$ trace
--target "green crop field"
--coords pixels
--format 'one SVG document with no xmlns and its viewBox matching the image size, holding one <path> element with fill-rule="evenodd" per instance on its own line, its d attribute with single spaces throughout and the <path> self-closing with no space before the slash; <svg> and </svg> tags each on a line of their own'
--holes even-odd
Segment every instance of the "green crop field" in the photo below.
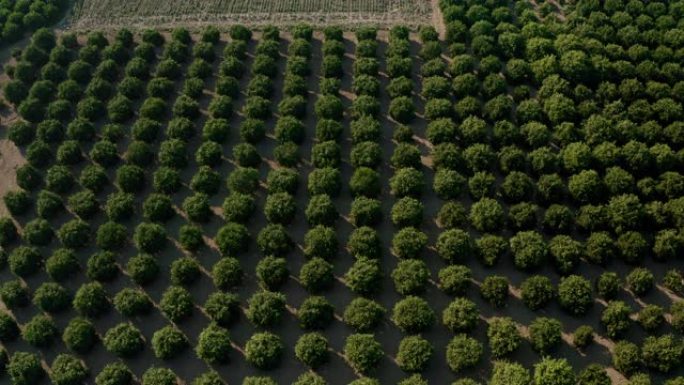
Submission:
<svg viewBox="0 0 684 385">
<path fill-rule="evenodd" d="M 223 23 L 206 26 L 119 28 L 103 23 L 87 32 L 40 28 L 20 44 L 8 45 L 1 81 L 3 101 L 0 116 L 0 284 L 0 385 L 674 385 L 684 383 L 684 1 L 607 0 L 603 1 L 444 0 L 439 3 L 444 23 L 411 29 L 408 20 L 387 28 L 326 26 L 300 21 L 290 26 Z M 153 19 L 156 12 L 181 15 L 180 3 L 147 4 L 145 9 L 121 9 L 104 2 L 96 13 Z M 4 25 L 16 24 L 44 2 L 13 3 Z M 258 15 L 265 3 L 255 1 L 229 15 Z M 358 2 L 368 12 L 384 12 L 391 2 Z M 217 12 L 209 1 L 196 11 Z M 286 1 L 277 12 L 295 14 Z M 297 4 L 314 12 L 319 2 Z"/>
<path fill-rule="evenodd" d="M 385 26 L 400 23 L 415 26 L 431 23 L 432 9 L 430 1 L 420 0 L 288 0 L 283 1 L 261 0 L 178 0 L 161 2 L 153 0 L 78 0 L 74 9 L 72 24 L 75 29 L 132 26 L 171 26 L 181 24 L 196 26 L 220 23 L 243 23 L 251 25 L 263 25 L 272 24 L 284 26 L 296 24 L 298 22 L 308 22 L 314 25 L 342 25 L 351 27 L 370 24 Z"/>
</svg>

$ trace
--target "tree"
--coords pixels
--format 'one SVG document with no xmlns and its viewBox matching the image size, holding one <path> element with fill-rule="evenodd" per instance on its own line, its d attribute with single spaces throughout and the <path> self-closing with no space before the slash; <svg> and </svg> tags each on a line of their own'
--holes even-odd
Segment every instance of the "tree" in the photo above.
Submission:
<svg viewBox="0 0 684 385">
<path fill-rule="evenodd" d="M 32 346 L 40 348 L 45 347 L 49 347 L 53 342 L 58 333 L 58 330 L 54 320 L 46 315 L 37 315 L 24 325 L 22 332 L 22 338 Z"/>
<path fill-rule="evenodd" d="M 543 358 L 541 361 L 536 364 L 534 370 L 533 383 L 536 385 L 572 385 L 576 383 L 576 377 L 573 369 L 566 359 Z"/>
<path fill-rule="evenodd" d="M 605 368 L 598 364 L 590 364 L 583 369 L 577 377 L 578 385 L 610 385 L 611 383 L 610 376 L 609 378 Z"/>
<path fill-rule="evenodd" d="M 313 195 L 324 194 L 330 195 L 332 198 L 339 194 L 341 187 L 341 179 L 340 170 L 336 168 L 326 167 L 315 169 L 309 174 L 308 183 L 308 192 Z"/>
<path fill-rule="evenodd" d="M 427 366 L 434 352 L 434 350 L 430 342 L 419 336 L 408 336 L 401 340 L 396 357 L 398 365 L 404 372 L 419 372 L 424 370 Z"/>
<path fill-rule="evenodd" d="M 9 280 L 0 285 L 0 297 L 7 308 L 14 309 L 23 307 L 29 304 L 29 295 L 27 287 L 19 280 Z"/>
<path fill-rule="evenodd" d="M 586 313 L 591 308 L 593 301 L 591 283 L 585 278 L 575 275 L 571 275 L 566 277 L 562 278 L 558 286 L 558 297 L 559 305 L 574 315 L 581 315 Z"/>
<path fill-rule="evenodd" d="M 248 307 L 246 314 L 250 322 L 258 326 L 265 327 L 279 324 L 282 320 L 286 302 L 284 294 L 266 291 L 262 291 L 253 295 L 248 302 Z"/>
<path fill-rule="evenodd" d="M 475 244 L 476 248 L 475 250 L 478 257 L 486 266 L 494 266 L 500 258 L 505 254 L 508 248 L 508 244 L 502 237 L 490 234 L 486 234 L 477 239 Z"/>
<path fill-rule="evenodd" d="M 372 300 L 361 297 L 358 297 L 353 299 L 345 309 L 343 315 L 344 322 L 353 328 L 358 332 L 366 332 L 371 330 L 379 324 L 385 313 L 386 309 L 380 304 Z"/>
<path fill-rule="evenodd" d="M 339 216 L 339 215 L 329 195 L 325 194 L 317 194 L 319 195 L 314 195 L 310 198 L 309 203 L 305 211 L 305 215 L 309 224 L 313 226 L 319 225 L 324 225 L 328 226 L 332 225 Z"/>
<path fill-rule="evenodd" d="M 462 265 L 450 265 L 440 270 L 438 274 L 439 282 L 439 288 L 449 295 L 463 295 L 470 285 L 470 280 L 472 276 L 470 269 Z"/>
<path fill-rule="evenodd" d="M 20 330 L 18 325 L 14 318 L 4 311 L 0 313 L 0 341 L 5 342 L 10 342 L 15 340 L 20 334 Z"/>
<path fill-rule="evenodd" d="M 113 301 L 115 309 L 123 315 L 130 317 L 136 316 L 148 313 L 152 307 L 152 303 L 150 299 L 144 291 L 140 289 L 124 288 L 116 294 Z"/>
<path fill-rule="evenodd" d="M 411 259 L 400 261 L 397 266 L 392 272 L 391 276 L 394 282 L 395 288 L 397 292 L 403 295 L 418 294 L 424 291 L 430 277 L 430 272 L 425 262 L 420 260 Z"/>
<path fill-rule="evenodd" d="M 136 246 L 141 252 L 154 253 L 162 250 L 165 248 L 167 241 L 166 231 L 164 227 L 159 224 L 143 222 L 137 226 L 134 233 L 133 240 Z"/>
<path fill-rule="evenodd" d="M 484 351 L 482 344 L 475 339 L 464 334 L 458 334 L 451 340 L 447 346 L 446 357 L 449 368 L 453 371 L 457 373 L 467 368 L 474 367 L 480 360 Z"/>
<path fill-rule="evenodd" d="M 659 336 L 648 336 L 644 341 L 641 350 L 641 358 L 643 363 L 649 368 L 654 369 L 662 373 L 666 373 L 681 365 L 683 348 L 680 341 L 673 334 L 667 334 Z"/>
<path fill-rule="evenodd" d="M 279 258 L 271 256 L 268 256 L 259 261 L 256 267 L 256 275 L 260 285 L 267 290 L 275 290 L 286 282 L 289 277 L 289 271 L 287 267 L 287 261 L 283 258 Z"/>
<path fill-rule="evenodd" d="M 315 332 L 309 333 L 300 336 L 294 348 L 296 357 L 303 363 L 311 368 L 315 369 L 325 363 L 329 360 L 329 352 L 328 341 L 322 334 Z"/>
<path fill-rule="evenodd" d="M 242 223 L 246 222 L 252 215 L 255 209 L 254 197 L 248 194 L 238 193 L 230 193 L 223 203 L 223 215 L 225 220 L 229 222 Z"/>
<path fill-rule="evenodd" d="M 219 364 L 228 362 L 231 348 L 231 342 L 228 330 L 227 330 L 213 323 L 203 329 L 199 336 L 198 343 L 195 348 L 195 352 L 199 358 L 206 361 L 211 364 Z"/>
<path fill-rule="evenodd" d="M 381 188 L 380 178 L 378 172 L 368 167 L 358 167 L 351 176 L 349 184 L 350 189 L 353 196 L 358 196 L 375 197 L 380 194 Z"/>
<path fill-rule="evenodd" d="M 277 366 L 280 362 L 282 354 L 283 354 L 284 346 L 280 338 L 276 335 L 269 332 L 263 332 L 252 335 L 245 345 L 245 356 L 248 362 L 260 369 L 269 369 Z"/>
<path fill-rule="evenodd" d="M 101 372 L 95 377 L 95 385 L 130 385 L 133 381 L 133 375 L 126 365 L 121 362 L 114 362 L 105 365 Z"/>
<path fill-rule="evenodd" d="M 376 199 L 361 196 L 354 199 L 351 204 L 350 213 L 350 218 L 353 224 L 358 227 L 375 225 L 382 220 L 382 210 L 380 201 Z"/>
<path fill-rule="evenodd" d="M 648 331 L 654 331 L 658 329 L 665 321 L 663 308 L 657 305 L 653 304 L 649 304 L 640 310 L 637 315 L 637 320 L 644 329 Z"/>
<path fill-rule="evenodd" d="M 504 214 L 503 209 L 499 203 L 495 200 L 490 198 L 482 198 L 471 206 L 469 217 L 471 224 L 479 231 L 483 232 L 492 231 L 501 228 L 504 222 Z"/>
<path fill-rule="evenodd" d="M 310 296 L 304 300 L 300 307 L 296 310 L 296 315 L 300 325 L 304 329 L 308 330 L 317 329 L 323 329 L 329 325 L 334 319 L 334 307 L 324 296 Z"/>
<path fill-rule="evenodd" d="M 645 268 L 635 268 L 627 275 L 626 279 L 627 287 L 635 294 L 639 296 L 643 295 L 650 291 L 654 287 L 655 278 L 652 272 Z"/>
<path fill-rule="evenodd" d="M 592 327 L 587 325 L 582 325 L 577 328 L 573 333 L 573 343 L 576 347 L 580 348 L 584 348 L 588 346 L 593 342 L 594 338 L 594 332 Z"/>
<path fill-rule="evenodd" d="M 174 385 L 178 383 L 178 378 L 172 370 L 167 368 L 151 367 L 143 373 L 141 381 L 141 385 Z"/>
<path fill-rule="evenodd" d="M 636 231 L 628 231 L 619 236 L 616 244 L 619 252 L 619 256 L 627 263 L 632 264 L 639 264 L 643 259 L 645 254 L 648 253 L 649 247 L 649 243 L 641 233 Z"/>
<path fill-rule="evenodd" d="M 473 248 L 471 239 L 468 233 L 459 229 L 451 229 L 443 232 L 439 235 L 435 247 L 437 252 L 442 258 L 451 263 L 462 262 L 466 257 L 472 253 Z"/>
<path fill-rule="evenodd" d="M 9 217 L 0 218 L 0 246 L 6 247 L 12 243 L 18 238 L 18 234 L 17 229 L 13 221 Z"/>
<path fill-rule="evenodd" d="M 549 249 L 540 234 L 534 231 L 521 231 L 511 238 L 510 242 L 511 250 L 513 254 L 516 267 L 526 270 L 531 270 L 537 268 L 543 264 L 548 254 Z"/>
<path fill-rule="evenodd" d="M 51 278 L 56 281 L 61 282 L 65 280 L 79 270 L 79 264 L 74 252 L 70 249 L 62 248 L 63 249 L 58 249 L 46 260 L 45 267 L 46 271 Z"/>
<path fill-rule="evenodd" d="M 615 368 L 623 374 L 630 375 L 640 368 L 641 358 L 639 347 L 635 344 L 624 340 L 616 343 L 613 352 L 612 362 Z"/>
<path fill-rule="evenodd" d="M 322 377 L 314 372 L 307 372 L 299 376 L 292 384 L 293 385 L 327 385 L 326 380 Z"/>
<path fill-rule="evenodd" d="M 127 231 L 124 225 L 112 221 L 108 221 L 101 225 L 98 229 L 96 235 L 96 245 L 105 250 L 118 250 L 126 244 L 127 238 Z"/>
<path fill-rule="evenodd" d="M 397 302 L 394 306 L 392 313 L 391 319 L 399 329 L 407 333 L 415 333 L 427 330 L 434 324 L 436 316 L 434 312 L 429 305 L 424 299 L 414 296 L 409 296 Z"/>
<path fill-rule="evenodd" d="M 170 359 L 180 354 L 189 344 L 187 337 L 179 330 L 173 326 L 166 326 L 154 332 L 151 340 L 154 353 L 157 358 L 165 360 Z"/>
<path fill-rule="evenodd" d="M 224 327 L 229 326 L 239 318 L 239 297 L 235 294 L 219 292 L 211 293 L 204 304 L 204 310 L 213 322 L 220 326 Z"/>
<path fill-rule="evenodd" d="M 339 97 L 332 95 L 324 95 L 317 99 L 315 107 L 316 114 L 319 119 L 331 119 L 339 121 L 342 117 L 342 113 L 344 108 L 341 101 Z"/>
<path fill-rule="evenodd" d="M 83 316 L 92 317 L 99 317 L 109 310 L 110 304 L 104 287 L 98 282 L 90 282 L 82 285 L 77 291 L 73 299 L 72 304 L 75 310 Z"/>
<path fill-rule="evenodd" d="M 392 250 L 394 254 L 403 259 L 413 258 L 417 258 L 423 251 L 427 245 L 427 235 L 414 227 L 406 227 L 396 232 L 392 241 Z"/>
<path fill-rule="evenodd" d="M 38 287 L 34 293 L 33 298 L 33 303 L 42 310 L 49 313 L 54 313 L 62 311 L 69 307 L 71 298 L 68 290 L 56 283 L 50 282 L 45 282 Z"/>
<path fill-rule="evenodd" d="M 84 362 L 73 356 L 68 354 L 60 354 L 52 361 L 50 376 L 53 384 L 58 385 L 77 385 L 82 383 L 88 377 L 88 370 Z"/>
<path fill-rule="evenodd" d="M 320 257 L 324 259 L 331 259 L 337 254 L 338 248 L 338 244 L 337 235 L 333 228 L 321 225 L 317 225 L 306 233 L 304 240 L 304 254 L 310 257 Z"/>
<path fill-rule="evenodd" d="M 333 267 L 330 263 L 319 257 L 314 257 L 303 265 L 299 274 L 299 281 L 306 290 L 312 293 L 317 293 L 329 288 L 334 283 Z"/>
<path fill-rule="evenodd" d="M 535 275 L 523 281 L 520 288 L 523 303 L 532 310 L 536 310 L 544 307 L 555 297 L 554 288 L 549 278 L 539 275 Z"/>
<path fill-rule="evenodd" d="M 268 195 L 264 208 L 264 214 L 269 221 L 276 223 L 287 224 L 291 222 L 294 216 L 296 209 L 296 204 L 293 196 L 286 192 L 276 192 Z"/>
<path fill-rule="evenodd" d="M 250 167 L 238 167 L 229 175 L 227 183 L 228 188 L 231 192 L 247 194 L 251 193 L 258 188 L 259 178 L 258 170 Z"/>
<path fill-rule="evenodd" d="M 132 323 L 120 323 L 107 331 L 104 337 L 103 342 L 106 350 L 122 358 L 131 357 L 137 354 L 144 348 L 145 342 L 143 335 Z"/>
<path fill-rule="evenodd" d="M 148 254 L 140 254 L 129 259 L 129 261 L 126 266 L 126 270 L 133 280 L 135 282 L 141 285 L 144 285 L 150 283 L 158 276 L 160 269 L 158 262 L 154 257 Z"/>
<path fill-rule="evenodd" d="M 380 287 L 382 272 L 379 261 L 375 259 L 363 258 L 358 258 L 357 260 L 346 273 L 343 278 L 345 283 L 353 292 L 366 295 L 376 292 Z"/>
<path fill-rule="evenodd" d="M 178 322 L 187 318 L 192 314 L 194 305 L 191 295 L 187 289 L 179 286 L 169 286 L 163 294 L 159 304 L 159 306 L 163 314 L 173 322 Z"/>
<path fill-rule="evenodd" d="M 255 376 L 251 376 L 249 377 L 245 377 L 242 383 L 242 385 L 277 385 L 277 383 L 270 377 L 263 376 L 259 377 Z"/>
<path fill-rule="evenodd" d="M 203 373 L 198 376 L 192 381 L 192 385 L 225 385 L 225 383 L 217 372 L 213 370 Z"/>
<path fill-rule="evenodd" d="M 466 332 L 471 330 L 477 325 L 478 310 L 475 303 L 465 298 L 455 298 L 442 313 L 442 323 L 451 331 L 455 333 L 462 332 Z"/>
<path fill-rule="evenodd" d="M 356 258 L 362 257 L 373 258 L 378 258 L 382 251 L 380 238 L 375 230 L 366 226 L 362 226 L 352 231 L 347 244 L 347 248 L 350 254 Z M 424 243 L 427 243 L 426 238 Z"/>
<path fill-rule="evenodd" d="M 245 226 L 237 223 L 230 222 L 220 228 L 216 236 L 216 243 L 223 256 L 228 256 L 237 254 L 246 251 L 248 241 L 250 236 Z"/>
<path fill-rule="evenodd" d="M 516 325 L 513 320 L 507 317 L 496 317 L 490 320 L 487 332 L 487 336 L 489 340 L 489 346 L 493 356 L 496 357 L 501 357 L 517 350 L 521 342 L 521 338 Z"/>
<path fill-rule="evenodd" d="M 102 252 L 96 253 L 90 257 L 87 263 L 86 274 L 89 279 L 103 282 L 110 281 L 116 277 L 119 272 L 119 269 L 116 263 L 116 257 L 114 253 L 106 251 Z"/>
<path fill-rule="evenodd" d="M 518 363 L 505 361 L 495 361 L 489 385 L 524 385 L 532 383 L 532 379 L 527 369 Z"/>
<path fill-rule="evenodd" d="M 322 142 L 316 144 L 312 147 L 311 160 L 313 167 L 317 168 L 328 167 L 339 167 L 341 160 L 341 150 L 339 145 L 333 140 Z"/>
<path fill-rule="evenodd" d="M 355 371 L 364 374 L 371 372 L 378 364 L 384 354 L 380 343 L 376 341 L 374 335 L 370 334 L 353 334 L 347 337 L 343 350 L 345 357 Z"/>
<path fill-rule="evenodd" d="M 199 263 L 194 258 L 188 257 L 182 257 L 171 262 L 171 282 L 173 285 L 184 286 L 190 285 L 200 277 L 201 273 Z"/>
<path fill-rule="evenodd" d="M 433 184 L 433 188 L 438 197 L 443 200 L 456 199 L 460 196 L 463 189 L 463 185 L 465 184 L 465 178 L 456 171 L 442 168 L 440 168 L 435 174 Z"/>
<path fill-rule="evenodd" d="M 389 106 L 389 113 L 391 117 L 395 120 L 400 123 L 408 123 L 414 118 L 415 114 L 415 109 L 412 101 L 410 97 L 406 96 L 399 96 L 399 97 L 392 99 Z"/>
<path fill-rule="evenodd" d="M 631 325 L 630 314 L 632 309 L 622 301 L 611 301 L 604 310 L 601 317 L 601 321 L 606 328 L 607 334 L 609 337 L 614 339 L 625 333 Z"/>
<path fill-rule="evenodd" d="M 37 248 L 30 246 L 20 246 L 12 250 L 7 259 L 8 264 L 12 273 L 20 277 L 27 277 L 36 273 L 41 266 L 42 256 Z"/>
<path fill-rule="evenodd" d="M 294 247 L 294 243 L 288 234 L 283 225 L 277 224 L 269 224 L 261 230 L 257 237 L 257 244 L 260 250 L 265 254 L 278 256 L 285 255 L 291 251 Z M 246 237 L 240 241 L 244 243 L 236 243 L 236 246 L 242 247 L 247 240 Z"/>
<path fill-rule="evenodd" d="M 29 385 L 37 383 L 45 376 L 45 372 L 41 365 L 41 362 L 38 356 L 32 353 L 23 352 L 19 351 L 14 353 L 10 358 L 6 368 L 8 374 L 13 384 L 20 385 Z"/>
<path fill-rule="evenodd" d="M 424 188 L 423 174 L 418 170 L 411 167 L 399 168 L 390 179 L 390 187 L 392 194 L 398 197 L 411 196 L 420 196 Z"/>
<path fill-rule="evenodd" d="M 508 295 L 508 280 L 506 277 L 495 275 L 491 275 L 484 279 L 480 288 L 480 293 L 483 299 L 484 299 L 495 307 L 501 307 L 505 306 Z"/>
<path fill-rule="evenodd" d="M 414 226 L 415 227 L 419 226 L 423 220 L 423 204 L 417 199 L 409 197 L 404 197 L 396 201 L 392 207 L 391 218 L 392 216 L 392 222 L 395 226 L 400 227 Z"/>
<path fill-rule="evenodd" d="M 546 354 L 552 350 L 561 343 L 562 326 L 560 321 L 552 318 L 542 317 L 537 317 L 529 326 L 530 339 L 533 349 L 541 354 Z"/>
</svg>

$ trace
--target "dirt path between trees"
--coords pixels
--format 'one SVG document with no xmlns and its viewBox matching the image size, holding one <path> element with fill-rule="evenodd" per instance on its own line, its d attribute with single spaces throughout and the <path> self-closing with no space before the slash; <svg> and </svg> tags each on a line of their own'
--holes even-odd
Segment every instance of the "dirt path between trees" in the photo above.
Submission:
<svg viewBox="0 0 684 385">
<path fill-rule="evenodd" d="M 439 5 L 439 0 L 431 0 L 433 25 L 439 34 L 441 40 L 445 39 L 446 33 L 446 27 L 444 22 L 444 18 Z"/>
</svg>

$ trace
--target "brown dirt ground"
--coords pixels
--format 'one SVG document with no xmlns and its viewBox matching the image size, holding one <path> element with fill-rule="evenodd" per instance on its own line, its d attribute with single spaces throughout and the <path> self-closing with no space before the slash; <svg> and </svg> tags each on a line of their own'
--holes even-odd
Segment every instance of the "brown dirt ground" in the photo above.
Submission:
<svg viewBox="0 0 684 385">
<path fill-rule="evenodd" d="M 0 196 L 4 196 L 7 192 L 18 189 L 16 178 L 16 172 L 17 168 L 25 164 L 26 160 L 14 143 L 6 139 L 0 139 Z M 0 203 L 0 217 L 9 215 L 3 201 L 3 203 Z"/>
</svg>

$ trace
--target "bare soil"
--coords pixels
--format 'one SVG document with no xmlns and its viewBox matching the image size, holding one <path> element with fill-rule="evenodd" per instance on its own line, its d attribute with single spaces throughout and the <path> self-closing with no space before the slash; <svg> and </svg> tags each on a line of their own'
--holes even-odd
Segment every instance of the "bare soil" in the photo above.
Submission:
<svg viewBox="0 0 684 385">
<path fill-rule="evenodd" d="M 20 150 L 13 142 L 7 139 L 0 139 L 0 197 L 4 196 L 7 192 L 19 189 L 16 178 L 16 170 L 27 162 Z M 5 206 L 4 202 L 0 202 L 0 217 L 8 216 L 9 214 Z"/>
<path fill-rule="evenodd" d="M 318 0 L 261 1 L 239 0 L 181 0 L 161 2 L 150 0 L 78 0 L 66 27 L 75 29 L 130 28 L 172 28 L 178 26 L 198 27 L 215 24 L 220 25 L 243 24 L 257 27 L 269 24 L 281 26 L 289 26 L 303 22 L 319 26 L 332 25 L 339 25 L 351 28 L 367 25 L 387 27 L 397 24 L 409 25 L 414 27 L 433 23 L 433 3 L 426 0 L 348 0 L 342 1 Z"/>
</svg>

